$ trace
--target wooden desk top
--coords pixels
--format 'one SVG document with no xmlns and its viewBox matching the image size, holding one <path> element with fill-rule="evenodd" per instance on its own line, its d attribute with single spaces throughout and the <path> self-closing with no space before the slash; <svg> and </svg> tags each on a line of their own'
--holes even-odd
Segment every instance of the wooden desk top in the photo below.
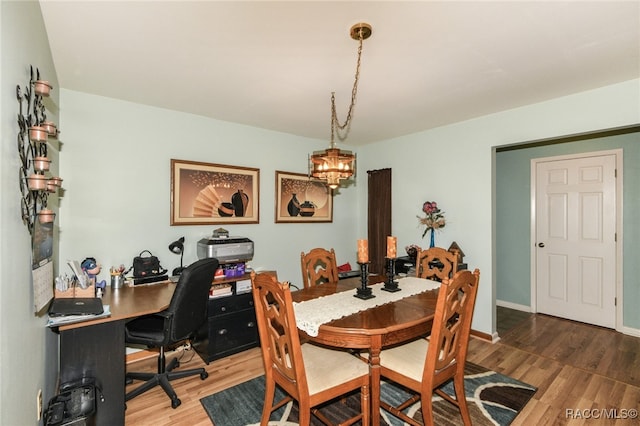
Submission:
<svg viewBox="0 0 640 426">
<path fill-rule="evenodd" d="M 111 316 L 60 326 L 58 330 L 62 331 L 80 327 L 85 327 L 97 324 L 132 318 L 139 316 L 158 312 L 168 307 L 176 286 L 174 282 L 166 281 L 166 282 L 151 284 L 150 285 L 126 286 L 113 290 L 108 285 L 102 298 L 103 305 L 109 305 Z"/>
</svg>

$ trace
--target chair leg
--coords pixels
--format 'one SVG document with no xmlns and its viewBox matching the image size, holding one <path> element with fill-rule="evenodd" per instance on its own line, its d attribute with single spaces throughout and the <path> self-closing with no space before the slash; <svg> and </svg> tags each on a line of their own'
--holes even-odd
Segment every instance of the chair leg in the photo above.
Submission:
<svg viewBox="0 0 640 426">
<path fill-rule="evenodd" d="M 465 426 L 471 426 L 471 421 L 467 403 L 466 398 L 464 386 L 464 376 L 461 374 L 457 374 L 454 379 L 454 387 L 456 395 L 457 404 L 459 409 Z"/>
<path fill-rule="evenodd" d="M 149 379 L 144 383 L 137 388 L 130 392 L 125 395 L 125 400 L 127 401 L 153 388 L 159 384 L 160 375 L 153 375 L 153 377 Z"/>
<path fill-rule="evenodd" d="M 433 417 L 433 404 L 432 400 L 433 396 L 433 392 L 430 390 L 422 395 L 421 400 L 421 406 L 424 426 L 434 426 Z"/>
<path fill-rule="evenodd" d="M 160 348 L 160 353 L 158 359 L 158 373 L 147 373 L 131 372 L 126 374 L 126 380 L 144 380 L 145 382 L 137 388 L 125 395 L 125 400 L 127 401 L 153 388 L 159 384 L 171 400 L 172 408 L 177 408 L 181 403 L 175 391 L 170 383 L 171 380 L 187 377 L 199 374 L 202 380 L 207 378 L 208 374 L 204 368 L 179 371 L 171 371 L 175 368 L 179 366 L 179 362 L 176 358 L 172 359 L 168 366 L 164 366 L 166 361 L 163 348 Z"/>
<path fill-rule="evenodd" d="M 275 392 L 275 382 L 271 379 L 267 378 L 266 383 L 265 391 L 265 395 L 263 409 L 261 420 L 261 425 L 263 426 L 267 425 L 272 411 L 275 408 L 273 407 Z"/>
<path fill-rule="evenodd" d="M 298 401 L 299 405 L 299 425 L 302 426 L 309 426 L 311 418 L 311 408 L 308 403 L 308 399 L 306 404 L 300 401 Z"/>
<path fill-rule="evenodd" d="M 370 403 L 370 395 L 369 386 L 366 385 L 361 387 L 361 408 L 363 416 L 362 423 L 363 426 L 368 426 L 371 420 L 370 417 L 371 406 Z"/>
</svg>

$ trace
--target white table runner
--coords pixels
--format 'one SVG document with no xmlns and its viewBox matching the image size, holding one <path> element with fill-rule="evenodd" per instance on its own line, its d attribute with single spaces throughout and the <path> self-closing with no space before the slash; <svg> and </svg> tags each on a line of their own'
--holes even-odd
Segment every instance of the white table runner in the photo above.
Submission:
<svg viewBox="0 0 640 426">
<path fill-rule="evenodd" d="M 381 290 L 384 284 L 382 283 L 369 286 L 376 297 L 364 300 L 354 297 L 356 290 L 350 290 L 301 302 L 293 302 L 297 328 L 304 331 L 310 336 L 317 336 L 319 327 L 323 324 L 355 313 L 398 300 L 423 292 L 440 288 L 440 283 L 435 281 L 413 277 L 406 277 L 398 280 L 398 287 L 402 290 L 397 292 L 389 292 Z"/>
</svg>

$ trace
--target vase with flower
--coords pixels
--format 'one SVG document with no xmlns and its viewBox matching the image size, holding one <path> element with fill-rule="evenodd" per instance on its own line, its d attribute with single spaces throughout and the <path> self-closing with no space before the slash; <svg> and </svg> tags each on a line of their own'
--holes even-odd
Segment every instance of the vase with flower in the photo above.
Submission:
<svg viewBox="0 0 640 426">
<path fill-rule="evenodd" d="M 430 248 L 435 246 L 435 231 L 445 227 L 446 223 L 444 212 L 442 212 L 435 201 L 426 201 L 423 205 L 422 210 L 425 215 L 424 217 L 418 216 L 419 223 L 425 227 L 422 237 L 423 239 L 430 230 L 430 242 L 429 246 Z"/>
</svg>

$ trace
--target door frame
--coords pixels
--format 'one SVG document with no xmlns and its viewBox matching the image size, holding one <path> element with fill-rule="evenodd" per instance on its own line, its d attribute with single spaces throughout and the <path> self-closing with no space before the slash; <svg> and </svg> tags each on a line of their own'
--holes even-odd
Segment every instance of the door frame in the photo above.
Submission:
<svg viewBox="0 0 640 426">
<path fill-rule="evenodd" d="M 532 248 L 530 260 L 531 304 L 531 312 L 537 313 L 537 279 L 536 270 L 537 250 L 535 250 L 536 234 L 536 223 L 537 163 L 544 162 L 576 159 L 614 154 L 616 166 L 616 218 L 615 230 L 616 234 L 615 263 L 615 287 L 616 309 L 615 330 L 622 331 L 623 325 L 623 249 L 623 168 L 623 149 L 613 149 L 611 150 L 595 151 L 531 159 L 530 182 L 531 191 L 530 196 L 531 216 L 530 227 L 530 243 Z"/>
</svg>

